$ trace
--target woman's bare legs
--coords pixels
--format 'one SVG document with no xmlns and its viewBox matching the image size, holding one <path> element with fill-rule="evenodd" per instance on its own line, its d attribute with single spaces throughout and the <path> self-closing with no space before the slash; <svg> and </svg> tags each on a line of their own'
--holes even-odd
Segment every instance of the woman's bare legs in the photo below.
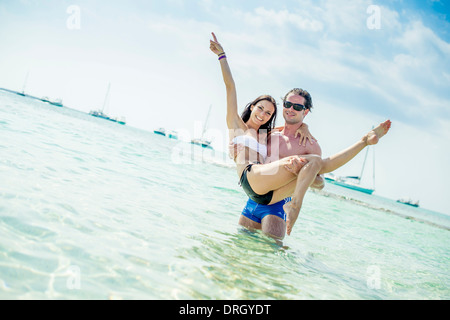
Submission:
<svg viewBox="0 0 450 320">
<path fill-rule="evenodd" d="M 382 137 L 388 132 L 391 126 L 391 120 L 387 120 L 368 132 L 366 135 L 353 145 L 346 149 L 330 157 L 323 160 L 323 164 L 322 168 L 319 173 L 320 174 L 328 173 L 334 171 L 348 162 L 352 159 L 362 150 L 367 146 L 376 144 L 379 140 Z"/>
<path fill-rule="evenodd" d="M 289 165 L 292 158 L 296 158 L 302 161 L 302 166 L 313 157 L 318 157 L 313 155 L 302 155 L 300 156 L 291 156 L 270 163 L 252 166 L 251 170 L 247 176 L 249 183 L 254 191 L 258 194 L 265 194 L 271 191 L 284 190 L 285 193 L 292 189 L 291 182 L 300 180 L 296 174 L 286 169 L 286 165 Z M 377 143 L 381 137 L 387 133 L 391 124 L 389 119 L 372 130 L 356 143 L 348 148 L 328 158 L 322 160 L 322 165 L 319 174 L 331 172 L 344 165 L 352 159 L 362 150 L 368 145 L 372 145 Z M 277 197 L 279 202 L 284 198 Z M 272 200 L 271 204 L 277 202 Z M 290 196 L 292 193 L 286 195 Z"/>
<path fill-rule="evenodd" d="M 253 165 L 250 172 L 248 172 L 247 177 L 248 181 L 252 188 L 256 193 L 261 195 L 267 193 L 271 191 L 277 190 L 287 185 L 298 178 L 297 175 L 287 170 L 286 167 L 290 162 L 290 159 L 294 158 L 298 158 L 303 166 L 306 162 L 303 157 L 291 156 L 270 163 L 264 164 Z"/>
<path fill-rule="evenodd" d="M 320 157 L 317 157 L 309 159 L 308 158 L 309 162 L 301 168 L 297 178 L 296 185 L 293 195 L 292 200 L 284 205 L 283 208 L 286 214 L 286 219 L 287 233 L 289 236 L 298 217 L 300 210 L 302 206 L 303 199 L 307 191 L 310 186 L 314 181 L 318 173 L 323 167 L 323 162 Z"/>
<path fill-rule="evenodd" d="M 284 205 L 284 209 L 286 213 L 287 233 L 289 236 L 298 217 L 302 204 L 303 199 L 309 186 L 314 182 L 316 175 L 331 172 L 345 164 L 349 161 L 368 145 L 372 145 L 378 143 L 379 139 L 385 135 L 389 131 L 391 124 L 390 120 L 387 120 L 369 132 L 359 141 L 352 146 L 329 158 L 323 160 L 316 156 L 311 156 L 307 155 L 301 156 L 309 162 L 301 168 L 298 175 L 292 201 Z"/>
</svg>

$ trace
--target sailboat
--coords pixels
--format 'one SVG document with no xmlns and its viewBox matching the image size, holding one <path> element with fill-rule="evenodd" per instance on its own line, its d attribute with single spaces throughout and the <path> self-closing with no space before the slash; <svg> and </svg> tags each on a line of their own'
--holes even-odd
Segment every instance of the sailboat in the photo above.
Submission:
<svg viewBox="0 0 450 320">
<path fill-rule="evenodd" d="M 333 184 L 361 192 L 372 195 L 371 194 L 374 192 L 375 188 L 371 188 L 363 187 L 360 184 L 362 175 L 364 171 L 367 158 L 369 150 L 369 146 L 367 148 L 362 168 L 360 176 L 353 176 L 337 177 L 332 174 L 325 174 L 325 180 Z M 373 185 L 375 185 L 375 158 L 373 155 Z"/>
<path fill-rule="evenodd" d="M 105 110 L 109 103 L 110 87 L 111 87 L 110 83 L 109 83 L 103 106 L 101 111 L 99 110 L 93 110 L 89 112 L 90 115 L 101 118 L 121 124 L 125 125 L 126 123 L 125 118 L 122 117 L 121 119 L 115 118 L 113 118 L 109 116 L 105 113 Z"/>
<path fill-rule="evenodd" d="M 45 101 L 55 106 L 59 107 L 63 107 L 63 104 L 61 99 L 57 99 L 54 101 L 49 100 Z"/>
<path fill-rule="evenodd" d="M 210 105 L 205 122 L 203 129 L 201 138 L 193 139 L 191 141 L 192 144 L 198 145 L 203 147 L 204 148 L 208 148 L 213 149 L 211 145 L 212 141 L 210 140 L 205 139 L 205 134 L 207 127 L 211 110 L 212 106 L 213 105 Z"/>
<path fill-rule="evenodd" d="M 26 75 L 22 90 L 22 92 L 15 92 L 19 95 L 23 96 L 27 95 L 25 93 L 25 88 L 28 80 L 29 74 L 29 70 Z"/>
</svg>

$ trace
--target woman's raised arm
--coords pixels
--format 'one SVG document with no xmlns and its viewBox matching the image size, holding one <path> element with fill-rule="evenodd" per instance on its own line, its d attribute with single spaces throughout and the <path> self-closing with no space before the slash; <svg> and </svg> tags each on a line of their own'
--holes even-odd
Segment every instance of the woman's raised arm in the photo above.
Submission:
<svg viewBox="0 0 450 320">
<path fill-rule="evenodd" d="M 213 53 L 217 55 L 219 60 L 226 89 L 227 101 L 227 114 L 226 118 L 227 122 L 228 129 L 243 129 L 246 127 L 244 123 L 238 113 L 237 98 L 236 88 L 226 56 L 223 48 L 218 41 L 214 33 L 212 33 L 213 39 L 214 40 L 210 40 L 210 48 Z"/>
</svg>

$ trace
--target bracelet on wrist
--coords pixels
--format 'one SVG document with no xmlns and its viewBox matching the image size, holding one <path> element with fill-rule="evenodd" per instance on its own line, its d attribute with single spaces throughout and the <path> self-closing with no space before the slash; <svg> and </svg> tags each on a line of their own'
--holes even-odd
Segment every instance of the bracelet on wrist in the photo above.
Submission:
<svg viewBox="0 0 450 320">
<path fill-rule="evenodd" d="M 225 56 L 227 55 L 223 55 L 219 57 L 218 60 L 220 60 L 228 57 Z"/>
</svg>

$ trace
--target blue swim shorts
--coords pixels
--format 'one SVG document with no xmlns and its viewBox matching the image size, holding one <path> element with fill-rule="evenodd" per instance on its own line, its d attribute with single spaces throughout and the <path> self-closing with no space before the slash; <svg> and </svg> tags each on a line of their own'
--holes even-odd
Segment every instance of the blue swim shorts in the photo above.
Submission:
<svg viewBox="0 0 450 320">
<path fill-rule="evenodd" d="M 286 215 L 283 209 L 283 205 L 291 200 L 291 198 L 287 198 L 272 205 L 267 205 L 259 204 L 249 198 L 242 212 L 242 215 L 258 223 L 260 223 L 265 216 L 269 215 L 273 215 L 277 216 L 286 221 Z"/>
</svg>

